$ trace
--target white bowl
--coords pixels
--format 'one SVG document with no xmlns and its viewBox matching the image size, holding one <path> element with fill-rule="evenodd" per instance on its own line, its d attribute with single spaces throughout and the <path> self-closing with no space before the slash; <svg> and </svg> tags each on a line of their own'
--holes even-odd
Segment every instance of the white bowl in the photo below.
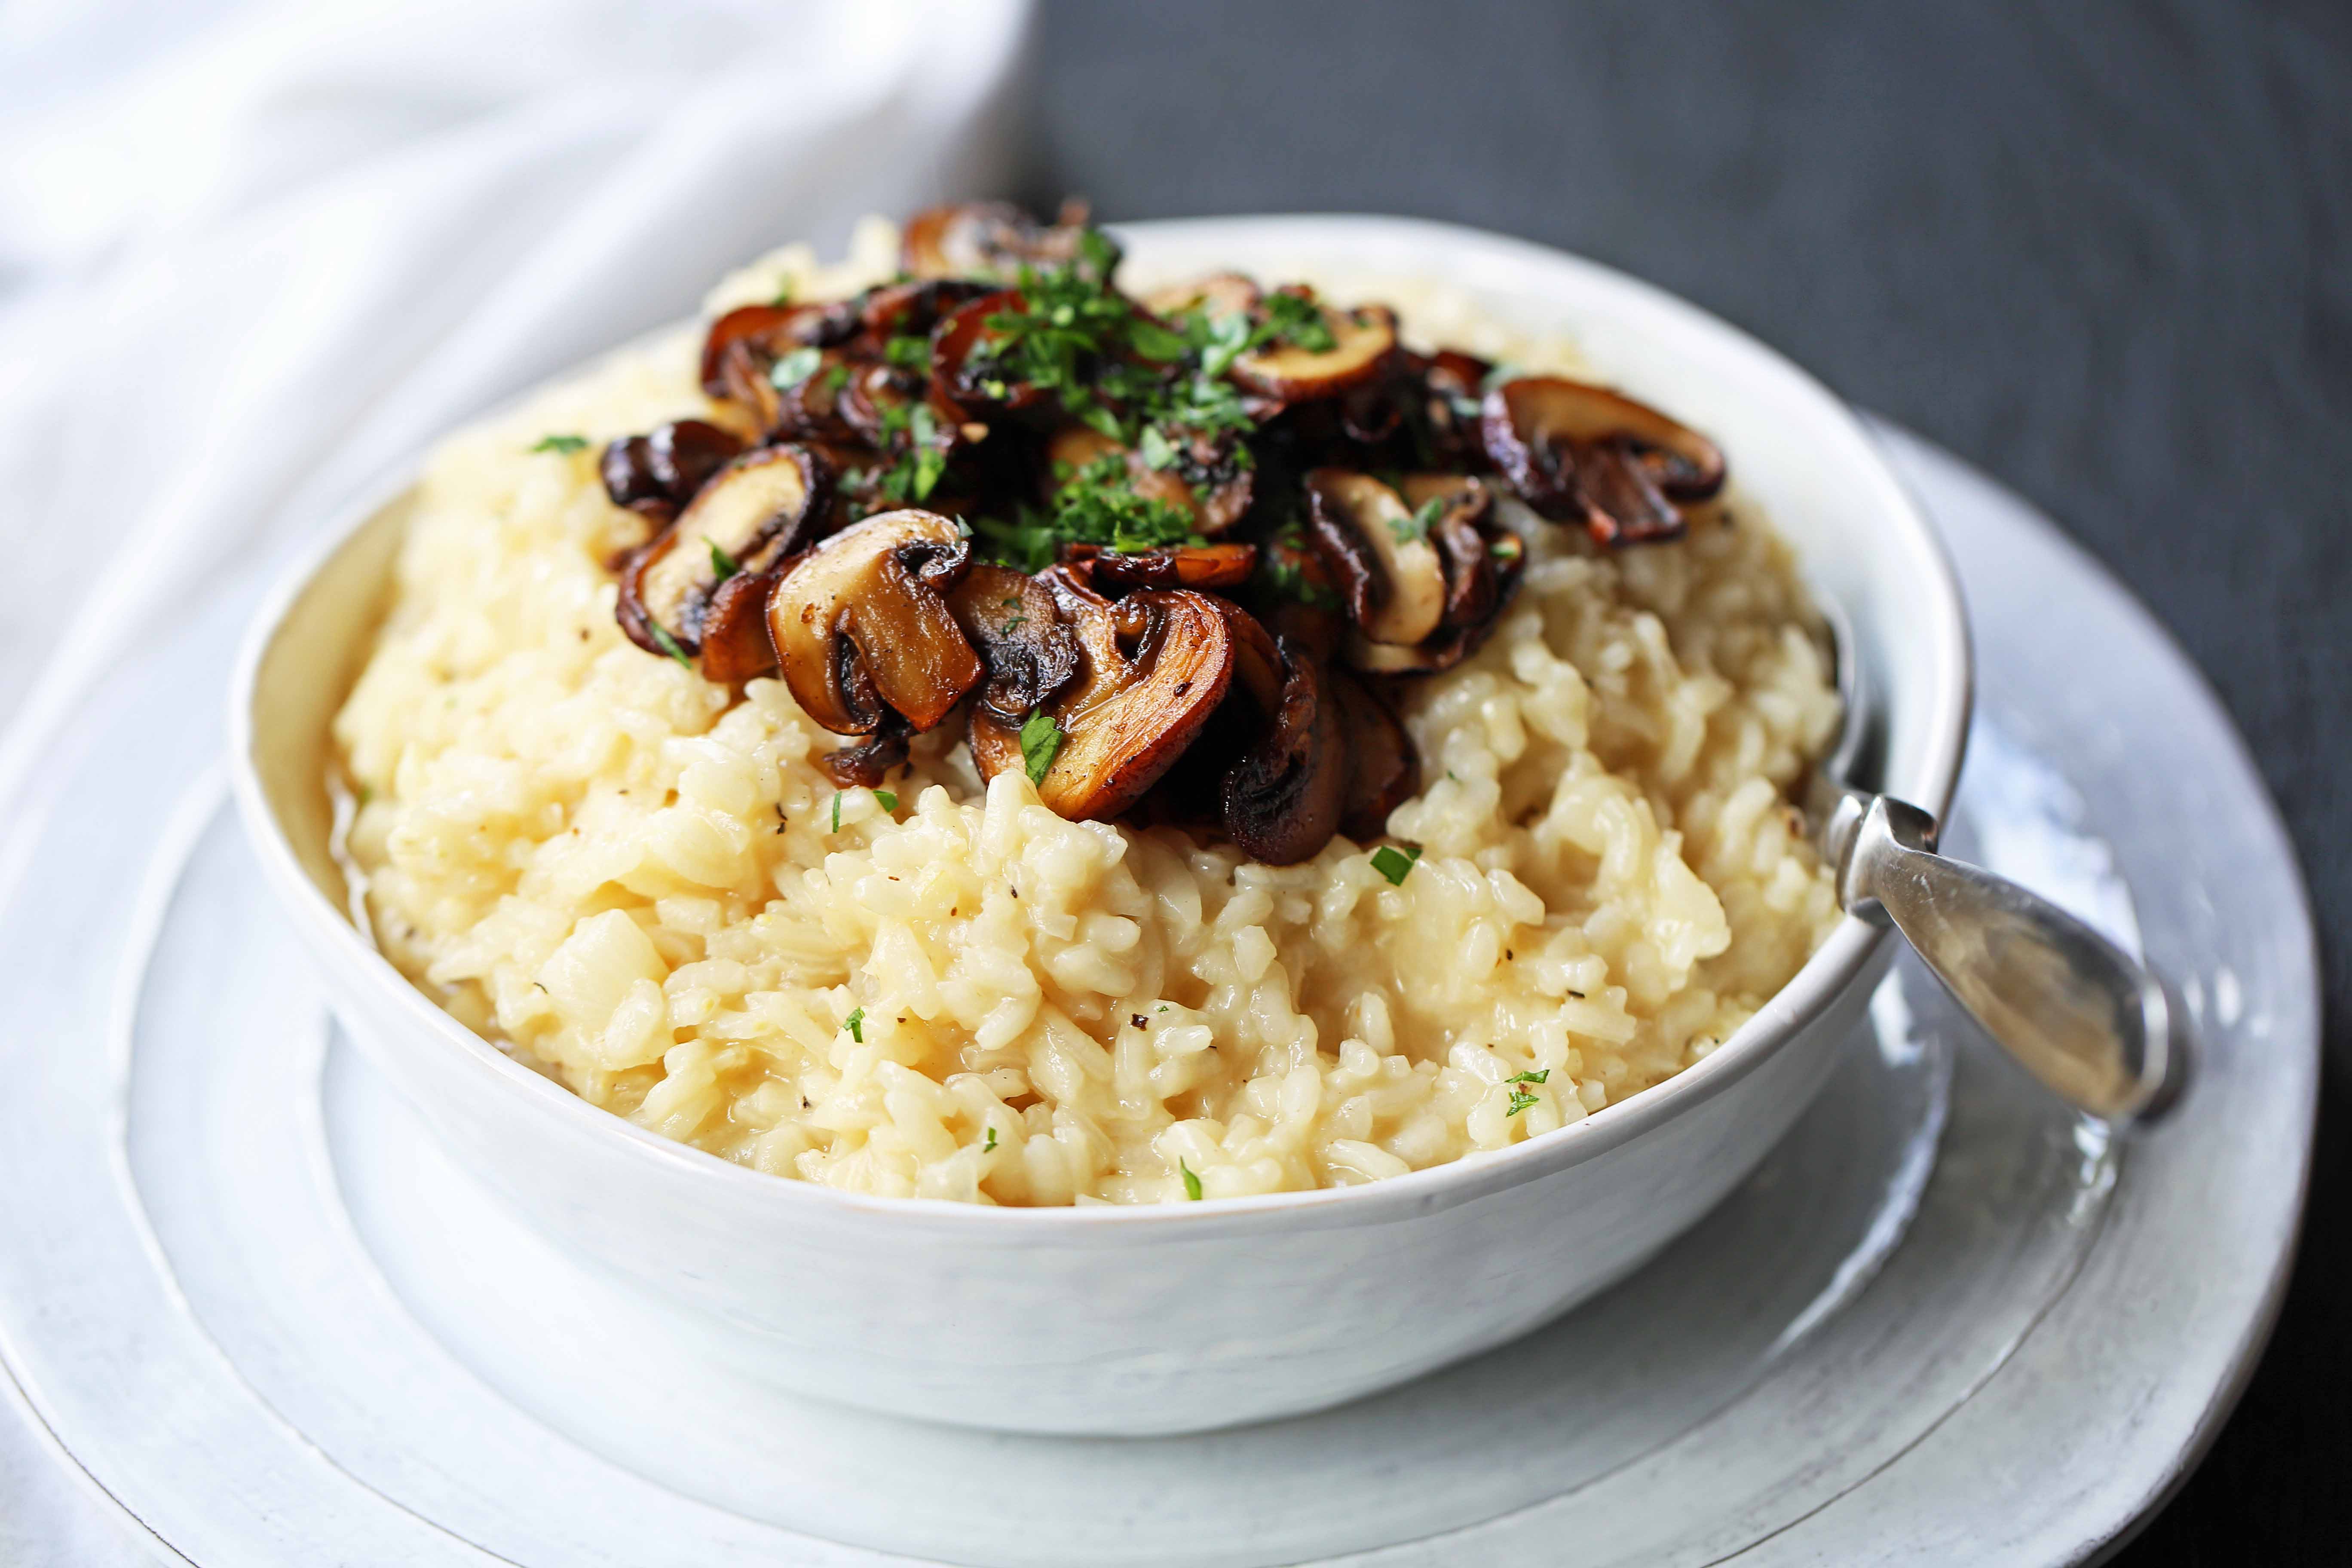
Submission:
<svg viewBox="0 0 2352 1568">
<path fill-rule="evenodd" d="M 405 493 L 349 517 L 271 595 L 250 632 L 230 696 L 236 793 L 248 833 L 352 1036 L 465 1164 L 511 1200 L 538 1231 L 639 1289 L 680 1333 L 741 1373 L 826 1398 L 940 1421 L 1040 1432 L 1142 1435 L 1201 1429 L 1303 1412 L 1380 1389 L 1511 1338 L 1623 1275 L 1699 1217 L 1749 1171 L 1817 1092 L 1886 960 L 1882 933 L 1848 917 L 1793 980 L 1723 1047 L 1676 1078 L 1512 1148 L 1360 1187 L 1172 1205 L 1022 1210 L 863 1196 L 766 1175 L 664 1139 L 581 1100 L 469 1032 L 406 982 L 352 925 L 328 845 L 327 734 L 381 612 L 410 500 Z M 1884 787 L 1941 814 L 1957 779 L 1969 707 L 1969 658 L 1957 584 L 1935 537 L 1855 419 L 1832 395 L 1774 353 L 1688 304 L 1590 262 L 1523 242 L 1436 224 L 1370 217 L 1276 217 L 1146 224 L 1123 230 L 1134 270 L 1159 276 L 1234 267 L 1265 275 L 1431 275 L 1464 288 L 1504 319 L 1577 340 L 1599 376 L 1663 406 L 1719 440 L 1740 483 L 1797 548 L 1807 574 L 1851 618 L 1885 730 Z"/>
</svg>

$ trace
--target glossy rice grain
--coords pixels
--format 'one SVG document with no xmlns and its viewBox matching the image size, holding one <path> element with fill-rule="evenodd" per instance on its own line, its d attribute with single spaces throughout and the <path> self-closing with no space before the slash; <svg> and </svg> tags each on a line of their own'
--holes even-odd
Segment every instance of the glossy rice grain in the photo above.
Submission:
<svg viewBox="0 0 2352 1568">
<path fill-rule="evenodd" d="M 1707 1054 L 1793 974 L 1838 918 L 1831 886 L 1787 797 L 1834 729 L 1838 704 L 1788 549 L 1736 486 L 1675 543 L 1604 555 L 1580 533 L 1504 509 L 1529 542 L 1525 583 L 1487 644 L 1458 668 L 1410 687 L 1402 711 L 1422 753 L 1424 792 L 1391 814 L 1389 833 L 1424 850 L 1398 886 L 1345 837 L 1296 867 L 1253 865 L 1229 845 L 1055 816 L 1016 769 L 982 786 L 951 724 L 915 741 L 912 766 L 885 789 L 835 791 L 815 761 L 841 742 L 805 718 L 780 680 L 751 680 L 741 700 L 621 637 L 607 560 L 637 520 L 610 504 L 594 468 L 604 440 L 709 413 L 691 330 L 616 355 L 444 446 L 431 463 L 378 646 L 334 727 L 342 768 L 361 802 L 349 840 L 379 942 L 400 967 L 458 1017 L 615 1115 L 776 1175 L 865 1192 L 1002 1204 L 1186 1201 L 1185 1168 L 1209 1198 L 1372 1181 L 1544 1133 L 1656 1083 Z M 1535 369 L 1576 369 L 1569 346 L 1521 342 L 1445 290 L 1385 279 L 1336 296 L 1393 302 L 1409 342 L 1443 339 Z M 730 280 L 713 304 L 772 296 L 788 273 L 803 300 L 849 291 L 892 270 L 891 237 L 877 225 L 832 268 L 795 247 Z M 580 454 L 530 451 L 550 432 L 587 437 Z"/>
</svg>

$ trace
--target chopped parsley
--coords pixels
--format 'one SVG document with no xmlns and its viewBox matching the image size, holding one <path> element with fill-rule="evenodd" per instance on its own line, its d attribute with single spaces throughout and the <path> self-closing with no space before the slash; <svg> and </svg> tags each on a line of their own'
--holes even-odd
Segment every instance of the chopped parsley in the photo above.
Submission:
<svg viewBox="0 0 2352 1568">
<path fill-rule="evenodd" d="M 928 369 L 930 360 L 931 345 L 928 336 L 920 334 L 902 334 L 891 337 L 884 345 L 884 357 L 888 363 L 898 368 L 913 370 Z"/>
<path fill-rule="evenodd" d="M 852 1009 L 844 1021 L 844 1026 L 852 1036 L 854 1042 L 863 1045 L 862 1026 L 865 1016 L 862 1006 Z"/>
<path fill-rule="evenodd" d="M 887 437 L 905 433 L 908 447 L 879 481 L 878 491 L 892 501 L 902 503 L 925 500 L 944 473 L 948 454 L 937 441 L 939 432 L 936 419 L 928 404 L 919 402 L 888 409 L 880 422 Z"/>
<path fill-rule="evenodd" d="M 1538 1097 L 1530 1091 L 1516 1089 L 1510 1094 L 1507 1100 L 1507 1117 L 1516 1116 L 1538 1103 Z"/>
<path fill-rule="evenodd" d="M 1019 736 L 1026 773 L 1034 785 L 1041 784 L 1064 741 L 1064 734 L 1054 717 L 1040 709 L 1033 710 L 1022 726 Z"/>
<path fill-rule="evenodd" d="M 1387 525 L 1393 538 L 1401 544 L 1425 540 L 1431 528 L 1443 517 L 1446 509 L 1446 499 L 1441 496 L 1432 498 L 1406 518 L 1390 520 Z"/>
<path fill-rule="evenodd" d="M 793 303 L 795 292 L 794 279 L 787 275 L 781 282 L 770 303 L 773 308 L 783 308 Z"/>
<path fill-rule="evenodd" d="M 1410 871 L 1423 853 L 1420 846 L 1407 846 L 1402 851 L 1392 846 L 1383 845 L 1375 849 L 1370 858 L 1372 868 L 1393 886 L 1402 886 Z"/>
<path fill-rule="evenodd" d="M 840 827 L 841 795 L 837 791 L 833 796 L 831 813 L 831 831 L 837 833 Z"/>
<path fill-rule="evenodd" d="M 1137 552 L 1170 545 L 1202 543 L 1190 510 L 1167 501 L 1139 495 L 1133 489 L 1123 455 L 1108 452 L 1076 469 L 1059 472 L 1050 514 L 1023 506 L 1014 520 L 981 519 L 975 528 L 995 557 L 1033 574 L 1052 563 L 1063 543 L 1091 543 L 1121 552 Z"/>
<path fill-rule="evenodd" d="M 1549 1068 L 1535 1071 L 1527 1071 L 1516 1074 L 1504 1080 L 1507 1083 L 1522 1083 L 1541 1084 L 1547 1082 Z"/>
<path fill-rule="evenodd" d="M 1192 1171 L 1187 1163 L 1180 1158 L 1180 1171 L 1188 1200 L 1200 1202 L 1203 1195 L 1202 1181 L 1199 1175 Z"/>
<path fill-rule="evenodd" d="M 647 623 L 653 638 L 663 652 L 690 672 L 696 668 L 693 661 L 672 635 L 656 622 L 648 619 Z"/>
<path fill-rule="evenodd" d="M 877 789 L 874 792 L 877 799 L 886 811 L 895 812 L 898 807 L 898 802 L 897 795 L 890 791 Z"/>
<path fill-rule="evenodd" d="M 1315 353 L 1329 352 L 1338 346 L 1319 305 L 1312 297 L 1279 289 L 1264 300 L 1265 319 L 1252 336 L 1261 342 L 1281 341 Z"/>
<path fill-rule="evenodd" d="M 774 361 L 769 372 L 770 383 L 780 391 L 788 391 L 806 381 L 818 370 L 824 355 L 816 347 L 804 345 L 790 351 Z M 835 365 L 836 371 L 845 368 Z"/>
<path fill-rule="evenodd" d="M 743 571 L 740 563 L 726 552 L 716 541 L 707 539 L 710 558 L 717 581 L 722 583 Z"/>
<path fill-rule="evenodd" d="M 1138 450 L 1147 466 L 1155 470 L 1166 469 L 1176 462 L 1179 455 L 1176 447 L 1157 424 L 1143 426 L 1139 440 Z"/>
<path fill-rule="evenodd" d="M 997 1145 L 998 1140 L 996 1130 L 992 1126 L 986 1129 L 986 1138 L 982 1149 L 982 1153 L 992 1152 Z"/>
<path fill-rule="evenodd" d="M 589 444 L 585 437 L 575 434 L 551 434 L 542 437 L 528 450 L 534 453 L 572 454 L 584 449 Z"/>
</svg>

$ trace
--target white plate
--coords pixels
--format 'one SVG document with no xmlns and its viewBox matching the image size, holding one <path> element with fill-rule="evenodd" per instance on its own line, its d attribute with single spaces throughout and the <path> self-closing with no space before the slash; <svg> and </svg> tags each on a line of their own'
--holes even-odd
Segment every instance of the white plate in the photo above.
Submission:
<svg viewBox="0 0 2352 1568">
<path fill-rule="evenodd" d="M 2202 684 L 2142 611 L 2021 505 L 1913 441 L 1889 440 L 1951 542 L 1974 605 L 1982 710 L 1956 833 L 1960 847 L 2059 898 L 2183 975 L 2210 1046 L 2204 1072 L 2175 1124 L 2117 1152 L 2053 1110 L 1907 969 L 1888 985 L 1830 1091 L 1727 1205 L 1634 1279 L 1529 1339 L 1390 1394 L 1307 1419 L 1184 1439 L 1104 1442 L 993 1436 L 833 1410 L 728 1380 L 633 1322 L 627 1297 L 551 1254 L 450 1164 L 330 1027 L 220 802 L 215 694 L 246 600 L 219 604 L 113 684 L 12 824 L 0 931 L 16 1005 L 0 1123 L 0 1353 L 57 1442 L 152 1537 L 194 1563 L 863 1563 L 920 1558 L 1018 1563 L 1453 1563 L 2079 1562 L 2120 1535 L 2174 1482 L 2225 1414 L 2267 1328 L 2290 1256 L 2314 1113 L 2317 1049 L 2312 935 L 2292 857 L 2251 765 Z"/>
</svg>

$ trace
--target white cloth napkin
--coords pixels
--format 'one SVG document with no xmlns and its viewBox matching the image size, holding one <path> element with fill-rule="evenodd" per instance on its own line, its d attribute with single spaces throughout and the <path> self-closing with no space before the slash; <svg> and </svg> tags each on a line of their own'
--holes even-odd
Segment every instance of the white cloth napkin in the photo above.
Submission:
<svg viewBox="0 0 2352 1568">
<path fill-rule="evenodd" d="M 567 364 L 690 310 L 730 267 L 793 237 L 837 247 L 856 216 L 999 189 L 1010 173 L 1027 0 L 345 0 L 223 4 L 218 0 L 20 0 L 0 6 L 0 535 L 11 601 L 0 631 L 0 812 L 81 696 L 131 647 L 416 455 L 439 432 Z M 55 1463 L 7 1412 L 0 1386 L 0 1558 L 58 1562 L 81 1495 L 58 1486 L 47 1505 L 19 1493 Z"/>
</svg>

